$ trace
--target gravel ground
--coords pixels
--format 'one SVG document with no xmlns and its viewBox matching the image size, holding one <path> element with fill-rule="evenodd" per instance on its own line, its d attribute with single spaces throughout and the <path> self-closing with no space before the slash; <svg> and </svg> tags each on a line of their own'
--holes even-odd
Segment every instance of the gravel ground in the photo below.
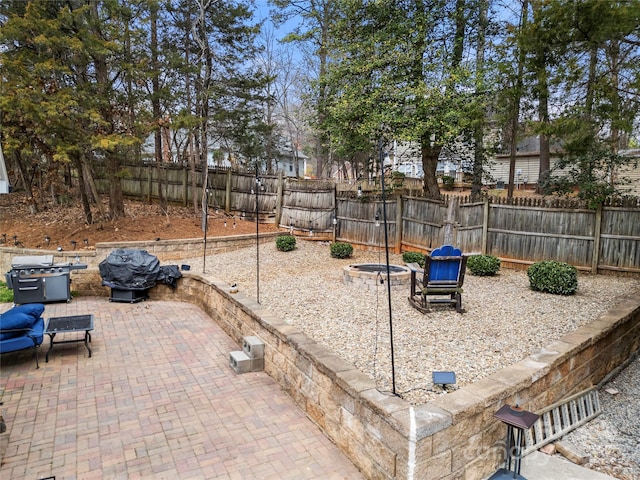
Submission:
<svg viewBox="0 0 640 480">
<path fill-rule="evenodd" d="M 231 284 L 236 283 L 240 291 L 255 299 L 258 287 L 261 304 L 373 378 L 379 390 L 389 392 L 393 389 L 389 334 L 392 323 L 394 345 L 396 394 L 415 405 L 427 402 L 443 392 L 431 382 L 431 371 L 448 370 L 456 372 L 457 388 L 474 382 L 522 359 L 564 335 L 589 322 L 608 310 L 622 297 L 640 293 L 640 279 L 579 273 L 577 294 L 570 296 L 560 296 L 531 291 L 525 271 L 503 269 L 494 277 L 465 276 L 463 302 L 466 312 L 460 315 L 450 306 L 436 306 L 426 316 L 410 306 L 407 300 L 409 289 L 393 290 L 391 296 L 391 316 L 388 309 L 387 285 L 381 284 L 368 290 L 361 285 L 342 283 L 343 267 L 355 263 L 386 263 L 385 253 L 355 251 L 351 259 L 331 259 L 328 243 L 298 240 L 297 248 L 290 252 L 278 252 L 274 242 L 261 245 L 257 262 L 256 247 L 207 256 L 206 274 Z M 637 361 L 610 383 L 621 392 L 615 396 L 601 392 L 604 413 L 576 432 L 574 442 L 592 457 L 592 467 L 621 479 L 640 478 L 640 435 L 638 430 L 640 375 Z M 188 260 L 193 272 L 202 272 L 202 257 Z M 401 255 L 390 254 L 389 263 L 403 265 Z M 256 273 L 259 266 L 259 286 Z"/>
<path fill-rule="evenodd" d="M 607 383 L 600 392 L 600 397 L 602 413 L 585 425 L 565 436 L 564 439 L 577 446 L 591 458 L 586 466 L 591 469 L 596 470 L 622 480 L 635 480 L 640 479 L 640 401 L 640 357 L 636 357 L 634 361 L 619 374 Z"/>
</svg>

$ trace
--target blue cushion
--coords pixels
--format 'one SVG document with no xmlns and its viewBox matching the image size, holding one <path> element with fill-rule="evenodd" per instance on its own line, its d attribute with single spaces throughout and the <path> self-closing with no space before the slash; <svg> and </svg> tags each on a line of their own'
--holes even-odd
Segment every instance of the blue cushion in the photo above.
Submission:
<svg viewBox="0 0 640 480">
<path fill-rule="evenodd" d="M 43 304 L 22 304 L 14 307 L 8 311 L 0 315 L 0 330 L 28 329 L 32 327 L 41 316 L 45 308 Z M 19 336 L 24 334 L 24 332 L 17 332 L 6 332 L 0 333 L 0 341 L 5 339 Z"/>
<path fill-rule="evenodd" d="M 41 344 L 43 340 L 44 324 L 44 319 L 39 318 L 27 333 L 29 335 L 23 335 L 12 338 L 5 339 L 0 342 L 0 353 L 6 353 L 34 347 Z"/>
</svg>

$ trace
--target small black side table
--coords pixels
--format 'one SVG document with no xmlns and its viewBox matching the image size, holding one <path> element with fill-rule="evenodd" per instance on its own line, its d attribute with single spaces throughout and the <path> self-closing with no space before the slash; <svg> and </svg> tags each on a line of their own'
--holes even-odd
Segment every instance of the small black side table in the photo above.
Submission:
<svg viewBox="0 0 640 480">
<path fill-rule="evenodd" d="M 524 432 L 530 428 L 538 419 L 540 415 L 510 405 L 503 405 L 493 416 L 507 425 L 506 450 L 505 468 L 501 468 L 489 478 L 489 480 L 508 479 L 526 480 L 520 473 L 522 456 L 521 453 L 524 446 Z"/>
<path fill-rule="evenodd" d="M 70 343 L 79 342 L 84 342 L 89 357 L 93 356 L 89 344 L 91 337 L 90 331 L 94 329 L 94 318 L 93 314 L 82 315 L 57 317 L 50 318 L 46 326 L 44 333 L 50 336 L 50 345 L 45 357 L 46 362 L 48 362 L 48 358 L 54 344 Z M 73 332 L 84 332 L 84 336 L 79 338 L 54 342 L 55 334 L 62 333 L 71 333 Z"/>
</svg>

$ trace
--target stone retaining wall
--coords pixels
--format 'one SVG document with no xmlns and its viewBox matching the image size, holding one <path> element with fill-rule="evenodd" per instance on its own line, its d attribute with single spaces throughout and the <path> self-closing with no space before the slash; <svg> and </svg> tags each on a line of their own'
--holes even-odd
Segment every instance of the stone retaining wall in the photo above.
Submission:
<svg viewBox="0 0 640 480">
<path fill-rule="evenodd" d="M 531 411 L 536 411 L 597 383 L 640 347 L 640 298 L 630 298 L 589 324 L 559 339 L 538 352 L 477 382 L 442 396 L 417 408 L 397 397 L 378 392 L 373 380 L 242 293 L 231 294 L 228 283 L 207 280 L 194 272 L 185 272 L 174 291 L 164 284 L 150 289 L 150 300 L 184 301 L 198 305 L 240 346 L 244 336 L 255 335 L 265 342 L 265 371 L 281 385 L 294 401 L 341 449 L 370 479 L 462 479 L 475 480 L 487 477 L 497 469 L 503 460 L 506 428 L 492 416 L 504 404 L 518 404 Z M 76 289 L 83 293 L 110 294 L 104 286 L 101 293 L 95 290 L 96 271 L 79 271 L 75 277 Z"/>
<path fill-rule="evenodd" d="M 12 258 L 16 256 L 54 255 L 54 263 L 82 263 L 87 265 L 89 269 L 98 267 L 99 263 L 103 260 L 115 249 L 136 249 L 145 250 L 159 259 L 162 264 L 168 264 L 175 263 L 183 259 L 197 257 L 203 255 L 204 238 L 151 241 L 123 242 L 111 242 L 97 243 L 95 249 L 83 249 L 64 251 L 7 247 L 0 247 L 0 271 L 2 275 L 11 269 Z M 256 236 L 251 234 L 222 237 L 207 238 L 207 255 L 254 246 L 256 243 Z M 273 242 L 279 232 L 259 234 L 260 243 Z"/>
<path fill-rule="evenodd" d="M 296 403 L 342 450 L 362 471 L 367 478 L 382 479 L 476 480 L 490 475 L 503 461 L 506 427 L 492 416 L 504 404 L 518 404 L 528 410 L 536 411 L 597 383 L 640 348 L 640 298 L 630 297 L 594 321 L 563 337 L 532 355 L 477 382 L 442 396 L 426 404 L 414 407 L 397 397 L 380 393 L 373 380 L 242 293 L 231 294 L 227 283 L 208 280 L 195 272 L 184 272 L 175 291 L 165 285 L 158 285 L 150 290 L 150 300 L 184 301 L 200 306 L 240 347 L 243 336 L 256 335 L 265 342 L 265 371 L 280 384 Z M 143 248 L 167 262 L 194 256 L 194 251 L 182 241 L 165 241 L 154 243 L 101 244 L 97 250 L 80 256 L 80 261 L 89 265 L 89 269 L 72 272 L 73 289 L 83 295 L 110 295 L 109 288 L 102 287 L 97 265 L 114 248 Z M 8 271 L 12 256 L 51 253 L 34 250 L 0 248 L 0 266 Z M 223 241 L 211 248 L 229 249 L 254 244 L 256 237 L 249 235 Z M 56 261 L 74 261 L 74 252 L 56 253 Z M 268 235 L 260 241 L 271 241 Z"/>
</svg>

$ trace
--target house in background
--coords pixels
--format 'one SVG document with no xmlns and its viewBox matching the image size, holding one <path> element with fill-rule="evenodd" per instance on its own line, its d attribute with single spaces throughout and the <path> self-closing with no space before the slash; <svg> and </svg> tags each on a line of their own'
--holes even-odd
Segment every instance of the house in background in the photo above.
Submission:
<svg viewBox="0 0 640 480">
<path fill-rule="evenodd" d="M 531 137 L 519 142 L 515 160 L 514 188 L 519 189 L 537 185 L 539 178 L 540 153 L 539 148 L 539 138 Z M 620 151 L 620 155 L 629 157 L 631 161 L 629 165 L 622 167 L 614 173 L 614 180 L 618 181 L 623 178 L 629 183 L 618 187 L 628 195 L 640 196 L 640 152 L 639 148 Z M 487 164 L 488 177 L 483 183 L 493 185 L 507 185 L 509 177 L 510 154 L 498 154 Z M 552 169 L 557 165 L 561 151 L 557 145 L 551 152 L 550 165 Z"/>
<path fill-rule="evenodd" d="M 1 145 L 0 146 L 0 194 L 6 194 L 10 192 L 10 188 L 8 175 Z"/>
<path fill-rule="evenodd" d="M 290 145 L 278 146 L 274 160 L 276 173 L 282 171 L 285 176 L 294 177 L 298 175 L 302 178 L 310 178 L 313 174 L 313 169 L 309 157 L 299 150 L 294 152 Z M 188 153 L 188 136 L 185 130 L 173 130 L 167 127 L 163 127 L 161 132 L 163 142 L 162 161 L 169 163 L 178 162 L 180 157 L 177 152 Z M 207 164 L 211 167 L 233 168 L 238 166 L 238 159 L 233 157 L 218 143 L 214 142 L 209 146 Z M 155 157 L 154 136 L 150 134 L 142 146 L 143 156 L 151 160 Z"/>
<path fill-rule="evenodd" d="M 294 151 L 289 145 L 285 147 L 282 147 L 276 155 L 275 162 L 275 168 L 276 172 L 282 172 L 285 176 L 290 177 L 311 178 L 313 175 L 313 171 L 312 166 L 309 161 L 309 157 L 299 150 Z"/>
</svg>

